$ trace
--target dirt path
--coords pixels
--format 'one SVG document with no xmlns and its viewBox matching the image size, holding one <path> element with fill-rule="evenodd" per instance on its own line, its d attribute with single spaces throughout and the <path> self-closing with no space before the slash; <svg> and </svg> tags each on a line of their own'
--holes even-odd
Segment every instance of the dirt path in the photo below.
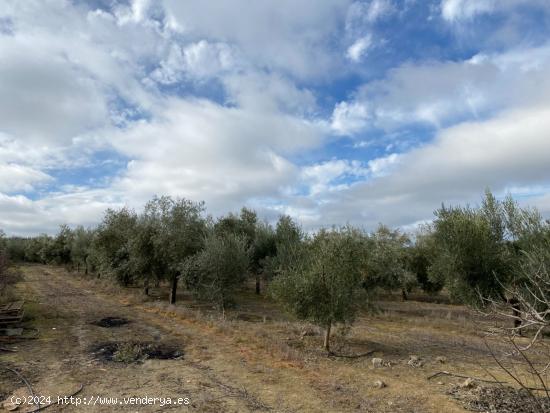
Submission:
<svg viewBox="0 0 550 413">
<path fill-rule="evenodd" d="M 144 312 L 87 288 L 77 279 L 71 279 L 48 267 L 31 266 L 23 268 L 25 298 L 35 318 L 34 323 L 40 329 L 40 340 L 19 344 L 19 352 L 8 359 L 31 379 L 36 394 L 47 396 L 68 395 L 83 384 L 83 390 L 78 396 L 89 399 L 94 396 L 109 398 L 137 397 L 188 398 L 190 405 L 160 406 L 160 401 L 155 405 L 143 406 L 99 405 L 97 400 L 95 406 L 66 406 L 62 411 L 139 411 L 147 412 L 166 411 L 241 412 L 269 410 L 280 411 L 276 406 L 268 405 L 246 390 L 223 371 L 216 371 L 203 361 L 212 357 L 211 352 L 227 352 L 229 348 L 218 342 L 215 349 L 199 333 L 169 318 L 164 319 L 157 314 Z M 185 354 L 182 360 L 147 360 L 141 364 L 108 363 L 96 360 L 90 349 L 99 342 L 135 340 L 168 344 L 181 348 Z M 129 324 L 115 328 L 101 328 L 90 323 L 107 316 L 123 317 L 131 320 Z"/>
<path fill-rule="evenodd" d="M 93 282 L 72 276 L 60 269 L 44 266 L 27 266 L 23 268 L 24 279 L 19 288 L 34 319 L 32 323 L 40 329 L 40 339 L 19 344 L 17 352 L 4 357 L 9 364 L 15 366 L 32 381 L 36 394 L 55 397 L 72 393 L 83 383 L 84 387 L 79 396 L 89 403 L 91 397 L 116 398 L 119 405 L 108 405 L 66 406 L 61 410 L 69 412 L 143 411 L 148 412 L 170 411 L 233 412 L 271 411 L 276 412 L 438 412 L 460 412 L 464 411 L 442 394 L 426 397 L 424 388 L 418 388 L 418 378 L 399 379 L 401 385 L 382 390 L 372 389 L 373 376 L 367 361 L 356 363 L 335 361 L 324 358 L 307 362 L 265 346 L 270 334 L 282 334 L 268 328 L 233 331 L 232 326 L 190 318 L 167 307 L 133 301 L 124 296 L 111 295 L 94 286 Z M 168 345 L 183 350 L 184 358 L 175 360 L 147 360 L 142 363 L 127 364 L 101 361 L 90 349 L 101 343 L 113 341 L 139 341 Z M 160 400 L 153 405 L 124 405 L 124 399 L 129 397 L 182 398 L 189 398 L 189 405 L 160 405 Z M 131 320 L 129 324 L 114 328 L 101 328 L 91 323 L 105 317 L 121 317 Z M 401 377 L 401 370 L 391 372 L 391 377 Z M 254 340 L 261 330 L 264 339 Z M 26 390 L 22 387 L 19 391 L 23 395 Z"/>
</svg>

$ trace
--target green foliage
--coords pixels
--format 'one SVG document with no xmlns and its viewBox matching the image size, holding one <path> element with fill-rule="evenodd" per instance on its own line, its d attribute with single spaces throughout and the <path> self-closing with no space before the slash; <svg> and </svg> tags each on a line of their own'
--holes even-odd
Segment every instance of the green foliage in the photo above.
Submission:
<svg viewBox="0 0 550 413">
<path fill-rule="evenodd" d="M 0 251 L 3 251 L 7 249 L 7 240 L 4 231 L 0 229 Z"/>
<path fill-rule="evenodd" d="M 160 226 L 158 220 L 151 218 L 149 215 L 143 214 L 138 217 L 134 231 L 129 241 L 130 261 L 130 267 L 136 278 L 142 280 L 147 287 L 149 283 L 160 281 L 167 273 L 167 267 L 166 263 L 162 261 L 162 255 L 158 253 L 155 243 L 159 236 Z"/>
<path fill-rule="evenodd" d="M 28 238 L 16 237 L 12 237 L 4 239 L 4 241 L 8 255 L 12 261 L 17 262 L 25 261 L 25 249 L 29 240 Z"/>
<path fill-rule="evenodd" d="M 431 269 L 432 279 L 444 279 L 452 297 L 457 300 L 472 304 L 480 303 L 480 296 L 495 298 L 503 298 L 503 292 L 499 280 L 505 282 L 509 280 L 512 273 L 511 261 L 502 239 L 500 223 L 495 216 L 486 215 L 484 211 L 465 207 L 448 208 L 442 207 L 436 214 L 436 219 L 434 223 L 436 239 L 442 249 L 438 255 Z"/>
<path fill-rule="evenodd" d="M 272 279 L 276 277 L 281 273 L 287 271 L 296 265 L 302 260 L 301 256 L 304 252 L 302 243 L 303 243 L 305 236 L 300 226 L 290 216 L 284 215 L 279 218 L 276 227 L 274 237 L 274 254 L 272 253 L 263 259 L 264 274 L 267 278 Z"/>
<path fill-rule="evenodd" d="M 108 210 L 99 226 L 94 230 L 78 227 L 72 230 L 64 224 L 54 237 L 44 234 L 31 238 L 5 238 L 0 231 L 0 251 L 6 251 L 16 260 L 44 263 L 69 264 L 103 275 L 109 275 L 124 286 L 140 280 L 145 286 L 165 280 L 172 282 L 171 302 L 175 301 L 175 292 L 182 269 L 186 271 L 185 282 L 196 295 L 225 307 L 250 270 L 256 278 L 258 292 L 261 278 L 275 280 L 272 286 L 273 294 L 296 316 L 319 324 L 350 323 L 364 294 L 373 293 L 380 288 L 405 292 L 418 285 L 431 294 L 446 288 L 454 300 L 472 304 L 482 304 L 481 297 L 504 301 L 510 289 L 526 284 L 524 265 L 530 252 L 543 250 L 550 245 L 550 224 L 544 221 L 535 209 L 521 208 L 510 196 L 500 202 L 488 190 L 479 208 L 442 206 L 437 212 L 434 222 L 417 235 L 413 244 L 407 235 L 382 225 L 371 235 L 349 228 L 331 231 L 322 230 L 313 236 L 306 235 L 297 222 L 288 216 L 281 216 L 274 229 L 269 223 L 259 221 L 255 211 L 244 208 L 237 214 L 230 214 L 213 223 L 204 217 L 204 204 L 170 197 L 153 198 L 139 215 L 128 209 Z"/>
<path fill-rule="evenodd" d="M 348 228 L 330 231 L 320 230 L 313 239 L 302 242 L 293 255 L 296 259 L 282 267 L 280 274 L 276 277 L 271 287 L 272 295 L 284 305 L 286 309 L 300 319 L 310 321 L 318 325 L 329 328 L 334 323 L 351 323 L 361 305 L 365 304 L 364 290 L 359 287 L 363 279 L 362 262 L 363 245 L 358 233 Z"/>
<path fill-rule="evenodd" d="M 267 223 L 261 222 L 256 225 L 255 237 L 250 249 L 251 261 L 251 270 L 257 274 L 265 272 L 266 259 L 276 256 L 277 250 L 277 240 L 276 235 L 272 227 Z"/>
<path fill-rule="evenodd" d="M 444 286 L 444 280 L 440 279 L 435 279 L 430 277 L 430 268 L 435 260 L 438 249 L 433 234 L 427 230 L 418 233 L 414 244 L 408 248 L 408 268 L 416 277 L 416 282 L 422 289 L 424 291 L 430 294 L 434 294 L 440 292 Z"/>
<path fill-rule="evenodd" d="M 144 218 L 149 226 L 150 242 L 155 252 L 153 266 L 159 271 L 163 271 L 157 276 L 170 279 L 179 274 L 181 265 L 186 259 L 199 251 L 203 248 L 204 236 L 206 229 L 206 224 L 203 217 L 204 207 L 203 203 L 197 203 L 184 199 L 173 199 L 169 197 L 160 197 L 152 200 L 145 205 Z"/>
<path fill-rule="evenodd" d="M 44 264 L 52 262 L 54 257 L 52 253 L 53 249 L 53 239 L 46 234 L 42 234 L 38 236 L 29 240 L 25 249 L 25 257 L 27 261 L 32 262 L 42 263 Z"/>
<path fill-rule="evenodd" d="M 93 235 L 94 235 L 93 231 L 86 229 L 81 226 L 77 226 L 73 232 L 72 237 L 72 242 L 70 248 L 70 255 L 72 263 L 76 266 L 78 271 L 82 267 L 86 269 L 86 273 L 88 270 L 88 259 L 92 246 Z"/>
<path fill-rule="evenodd" d="M 240 215 L 230 214 L 219 219 L 214 226 L 214 231 L 219 234 L 224 233 L 229 233 L 237 235 L 241 237 L 246 241 L 247 247 L 250 247 L 256 237 L 257 216 L 256 212 L 243 207 L 240 212 Z"/>
<path fill-rule="evenodd" d="M 409 262 L 409 250 L 411 243 L 407 235 L 402 233 L 397 230 L 392 230 L 381 224 L 376 231 L 370 236 L 367 242 L 366 261 L 366 272 L 363 283 L 364 287 L 368 289 L 377 287 L 381 287 L 390 290 L 400 289 L 405 292 L 410 290 L 416 283 L 416 277 L 410 269 Z"/>
<path fill-rule="evenodd" d="M 58 233 L 53 239 L 52 243 L 50 247 L 50 258 L 48 262 L 59 264 L 66 265 L 71 263 L 71 248 L 73 241 L 73 234 L 70 228 L 66 225 L 61 225 Z"/>
<path fill-rule="evenodd" d="M 452 297 L 459 301 L 475 305 L 483 304 L 481 297 L 500 300 L 505 300 L 505 286 L 520 282 L 519 267 L 521 260 L 521 251 L 527 251 L 542 240 L 547 232 L 547 226 L 536 210 L 520 208 L 509 196 L 503 201 L 498 201 L 488 190 L 480 207 L 442 207 L 436 211 L 436 218 L 434 222 L 434 238 L 439 250 L 429 270 L 431 280 L 444 282 Z"/>
<path fill-rule="evenodd" d="M 132 211 L 127 208 L 123 208 L 117 211 L 111 209 L 107 210 L 102 222 L 98 227 L 96 235 L 93 240 L 92 245 L 100 273 L 110 275 L 122 285 L 128 285 L 133 281 L 134 277 L 130 262 L 130 241 L 135 231 L 137 220 L 137 215 Z"/>
<path fill-rule="evenodd" d="M 5 236 L 4 232 L 0 229 L 0 303 L 10 299 L 9 288 L 10 285 L 15 283 L 20 280 L 19 274 L 11 265 L 9 253 L 8 254 L 9 243 Z"/>
<path fill-rule="evenodd" d="M 224 312 L 227 305 L 232 302 L 234 291 L 243 284 L 246 279 L 246 273 L 249 267 L 249 256 L 245 237 L 230 233 L 219 233 L 213 232 L 205 238 L 204 247 L 201 251 L 188 259 L 183 266 L 183 272 L 189 288 L 195 293 L 198 298 L 216 303 L 219 308 Z"/>
</svg>

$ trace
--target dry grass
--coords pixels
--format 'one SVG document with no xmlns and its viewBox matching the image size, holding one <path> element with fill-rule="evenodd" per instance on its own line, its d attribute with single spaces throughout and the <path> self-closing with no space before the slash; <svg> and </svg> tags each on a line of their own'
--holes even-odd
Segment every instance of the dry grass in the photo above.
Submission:
<svg viewBox="0 0 550 413">
<path fill-rule="evenodd" d="M 485 320 L 462 306 L 435 303 L 428 300 L 401 302 L 388 297 L 379 303 L 380 313 L 360 316 L 351 329 L 335 330 L 332 347 L 337 353 L 351 355 L 374 351 L 372 356 L 359 358 L 328 357 L 321 348 L 323 331 L 316 326 L 294 320 L 283 312 L 265 296 L 258 297 L 251 291 L 243 291 L 237 299 L 239 306 L 227 312 L 225 321 L 211 306 L 198 303 L 181 290 L 176 306 L 167 304 L 167 285 L 151 289 L 151 297 L 145 297 L 140 289 L 115 287 L 103 280 L 66 273 L 62 269 L 37 267 L 28 271 L 40 270 L 57 283 L 62 282 L 82 291 L 84 296 L 118 310 L 121 316 L 133 317 L 135 321 L 123 327 L 132 331 L 145 328 L 185 343 L 185 360 L 183 366 L 171 373 L 177 379 L 183 368 L 194 369 L 202 378 L 191 383 L 197 386 L 194 395 L 198 411 L 253 411 L 265 409 L 274 411 L 387 412 L 465 412 L 463 406 L 446 393 L 462 380 L 448 376 L 428 381 L 427 377 L 440 370 L 491 380 L 491 374 L 505 381 L 509 380 L 495 365 L 485 345 L 486 332 L 495 326 L 495 320 Z M 417 356 L 422 362 L 420 367 L 413 367 L 407 363 L 411 355 Z M 373 356 L 384 359 L 384 367 L 374 368 L 371 361 Z M 380 389 L 373 385 L 377 379 L 386 383 L 387 387 Z M 498 350 L 500 343 L 488 337 L 489 342 Z M 48 308 L 57 311 L 54 299 Z M 441 356 L 446 358 L 444 365 L 436 358 Z M 70 317 L 63 312 L 59 317 Z"/>
</svg>

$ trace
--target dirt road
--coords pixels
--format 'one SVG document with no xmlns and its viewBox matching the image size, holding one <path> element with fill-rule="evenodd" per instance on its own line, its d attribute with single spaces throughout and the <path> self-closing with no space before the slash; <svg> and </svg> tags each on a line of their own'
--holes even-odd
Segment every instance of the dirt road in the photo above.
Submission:
<svg viewBox="0 0 550 413">
<path fill-rule="evenodd" d="M 152 312 L 146 312 L 90 289 L 79 280 L 67 277 L 62 271 L 42 266 L 24 267 L 24 297 L 34 317 L 33 323 L 40 329 L 40 339 L 18 345 L 19 352 L 10 357 L 9 361 L 30 378 L 36 395 L 51 396 L 57 400 L 57 395 L 69 395 L 83 383 L 84 387 L 78 396 L 96 405 L 68 405 L 62 410 L 67 412 L 78 411 L 103 412 L 110 411 L 137 411 L 150 412 L 167 411 L 242 412 L 275 409 L 244 389 L 243 383 L 235 382 L 231 374 L 211 368 L 205 361 L 212 358 L 212 353 L 226 353 L 230 350 L 229 343 L 217 343 L 213 347 L 198 329 Z M 184 354 L 183 360 L 148 360 L 138 364 L 121 364 L 99 361 L 91 349 L 99 343 L 130 340 L 167 344 L 181 348 Z M 155 405 L 127 405 L 113 404 L 115 398 L 120 403 L 131 397 L 171 398 L 176 403 L 180 403 L 179 398 L 188 398 L 189 404 L 161 406 L 162 400 L 157 400 Z M 90 323 L 109 316 L 123 317 L 131 321 L 127 325 L 109 329 L 96 326 Z"/>
</svg>

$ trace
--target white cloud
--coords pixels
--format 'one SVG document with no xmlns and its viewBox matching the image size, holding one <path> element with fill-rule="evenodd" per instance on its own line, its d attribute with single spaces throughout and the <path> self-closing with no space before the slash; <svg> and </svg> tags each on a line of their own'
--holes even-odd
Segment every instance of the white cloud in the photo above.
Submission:
<svg viewBox="0 0 550 413">
<path fill-rule="evenodd" d="M 466 118 L 483 118 L 503 110 L 547 102 L 550 91 L 550 79 L 546 74 L 550 69 L 550 44 L 545 44 L 539 47 L 511 50 L 498 54 L 480 54 L 463 61 L 432 62 L 415 64 L 406 64 L 389 71 L 385 78 L 368 83 L 359 88 L 353 99 L 348 102 L 341 102 L 336 105 L 333 112 L 333 127 L 339 134 L 354 134 L 370 127 L 382 128 L 389 131 L 397 127 L 413 123 L 425 123 L 438 127 L 448 126 Z"/>
<path fill-rule="evenodd" d="M 368 7 L 366 16 L 369 21 L 372 22 L 376 21 L 382 17 L 388 15 L 394 11 L 394 7 L 390 0 L 372 0 Z"/>
<path fill-rule="evenodd" d="M 102 126 L 108 121 L 108 107 L 102 85 L 86 73 L 75 69 L 68 60 L 59 55 L 52 55 L 51 49 L 38 47 L 32 37 L 0 37 L 0 131 L 13 135 L 21 139 L 37 142 L 43 140 L 60 142 L 69 140 L 74 136 L 89 129 Z M 29 115 L 33 116 L 30 122 Z"/>
<path fill-rule="evenodd" d="M 317 107 L 317 103 L 315 95 L 309 89 L 303 88 L 299 88 L 291 81 L 287 78 L 276 74 L 252 73 L 242 73 L 230 74 L 224 77 L 222 81 L 229 95 L 228 99 L 229 103 L 235 104 L 239 107 L 258 112 L 266 112 L 275 113 L 280 112 L 311 117 L 316 113 Z"/>
<path fill-rule="evenodd" d="M 369 1 L 356 1 L 350 5 L 347 12 L 346 21 L 346 30 L 351 33 L 362 31 L 364 26 L 369 26 L 386 17 L 388 17 L 396 11 L 396 10 L 393 4 L 390 0 L 373 0 Z"/>
<path fill-rule="evenodd" d="M 141 122 L 119 134 L 113 144 L 120 152 L 133 159 L 122 176 L 113 183 L 111 190 L 123 194 L 127 197 L 143 201 L 155 194 L 165 194 L 188 197 L 197 200 L 205 200 L 213 211 L 222 211 L 227 207 L 245 203 L 251 197 L 276 196 L 294 181 L 298 169 L 284 157 L 297 151 L 320 146 L 324 141 L 324 126 L 287 115 L 257 112 L 243 109 L 223 107 L 204 100 L 192 100 L 188 101 L 175 99 L 168 102 L 166 107 L 152 122 Z"/>
<path fill-rule="evenodd" d="M 330 192 L 349 188 L 350 184 L 342 182 L 343 179 L 351 177 L 356 178 L 363 178 L 369 175 L 369 169 L 365 168 L 359 161 L 354 161 L 339 159 L 332 160 L 302 168 L 301 178 L 307 185 L 309 189 L 309 195 L 314 196 L 319 198 L 323 198 L 330 194 Z"/>
<path fill-rule="evenodd" d="M 390 154 L 390 155 L 368 161 L 368 167 L 370 172 L 373 177 L 381 177 L 387 175 L 398 165 L 402 158 L 402 155 L 395 153 Z"/>
<path fill-rule="evenodd" d="M 314 211 L 323 218 L 323 223 L 329 225 L 348 221 L 371 228 L 381 221 L 395 227 L 433 218 L 432 212 L 440 206 L 441 202 L 452 203 L 478 202 L 485 188 L 489 187 L 498 194 L 502 194 L 512 186 L 546 185 L 550 179 L 549 159 L 550 143 L 546 132 L 550 129 L 550 105 L 508 111 L 490 120 L 475 122 L 467 122 L 441 130 L 434 142 L 395 157 L 390 155 L 396 162 L 389 171 L 378 178 L 354 185 L 348 190 L 337 193 L 330 201 L 313 207 Z M 548 211 L 548 196 L 537 197 L 536 203 Z"/>
<path fill-rule="evenodd" d="M 453 23 L 469 21 L 480 15 L 502 12 L 508 13 L 512 10 L 521 8 L 526 6 L 538 8 L 539 10 L 550 11 L 550 3 L 546 0 L 457 0 L 442 0 L 440 5 L 442 17 L 446 20 Z"/>
<path fill-rule="evenodd" d="M 240 63 L 236 56 L 237 52 L 231 47 L 224 43 L 210 43 L 202 39 L 201 41 L 187 45 L 183 47 L 177 44 L 173 44 L 166 59 L 160 62 L 160 67 L 153 72 L 151 77 L 155 80 L 165 84 L 170 84 L 175 83 L 186 77 L 199 80 L 207 78 L 221 75 L 229 71 L 238 69 Z"/>
<path fill-rule="evenodd" d="M 338 30 L 340 22 L 344 19 L 349 1 L 329 0 L 321 2 L 314 0 L 306 0 L 298 2 L 290 0 L 270 0 L 259 2 L 251 2 L 243 0 L 209 3 L 199 0 L 182 1 L 176 0 L 163 0 L 167 15 L 177 22 L 189 36 L 209 39 L 235 45 L 253 62 L 259 67 L 281 71 L 304 79 L 312 77 L 321 77 L 338 67 L 338 62 L 329 46 L 331 36 Z"/>
<path fill-rule="evenodd" d="M 14 164 L 0 164 L 0 192 L 11 193 L 9 192 L 28 191 L 33 190 L 35 185 L 44 183 L 53 180 L 50 176 L 38 170 L 26 166 Z"/>
<path fill-rule="evenodd" d="M 346 55 L 351 61 L 357 62 L 361 60 L 361 59 L 366 53 L 372 44 L 372 35 L 368 35 L 357 39 L 347 50 Z"/>
<path fill-rule="evenodd" d="M 453 21 L 470 19 L 480 14 L 487 13 L 493 11 L 497 3 L 495 0 L 442 0 L 441 7 L 441 11 L 443 18 L 449 21 Z"/>
<path fill-rule="evenodd" d="M 359 102 L 353 102 L 349 103 L 344 101 L 337 104 L 333 112 L 331 126 L 335 133 L 342 135 L 351 135 L 360 131 L 367 127 L 370 114 L 369 111 L 365 105 Z"/>
<path fill-rule="evenodd" d="M 81 225 L 88 226 L 94 226 L 99 222 L 107 208 L 120 207 L 125 204 L 119 199 L 115 199 L 103 191 L 83 190 L 85 191 L 77 191 L 67 194 L 51 194 L 47 197 L 34 201 L 23 195 L 8 195 L 0 193 L 0 227 L 12 234 L 33 236 L 40 232 L 55 233 L 58 229 L 60 224 L 65 223 L 71 226 Z"/>
</svg>

